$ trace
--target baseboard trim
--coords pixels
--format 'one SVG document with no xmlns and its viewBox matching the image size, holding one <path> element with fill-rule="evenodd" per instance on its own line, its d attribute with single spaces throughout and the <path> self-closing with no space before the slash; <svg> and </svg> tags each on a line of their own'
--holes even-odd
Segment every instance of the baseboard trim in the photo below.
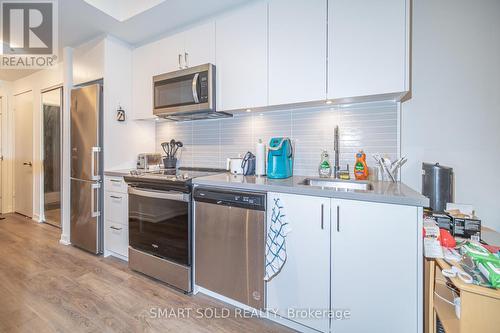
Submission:
<svg viewBox="0 0 500 333">
<path fill-rule="evenodd" d="M 70 239 L 68 235 L 61 234 L 61 239 L 60 237 L 59 243 L 63 245 L 71 245 Z"/>
</svg>

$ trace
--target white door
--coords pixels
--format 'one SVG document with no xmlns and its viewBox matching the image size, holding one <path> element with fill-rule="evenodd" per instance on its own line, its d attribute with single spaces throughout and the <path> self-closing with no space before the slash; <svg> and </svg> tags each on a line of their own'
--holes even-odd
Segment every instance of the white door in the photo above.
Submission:
<svg viewBox="0 0 500 333">
<path fill-rule="evenodd" d="M 15 212 L 31 217 L 33 213 L 33 118 L 33 96 L 32 92 L 27 92 L 14 97 L 14 189 L 14 202 Z"/>
<path fill-rule="evenodd" d="M 220 18 L 216 23 L 216 45 L 217 109 L 221 111 L 257 107 L 267 106 L 267 96 L 268 90 L 267 79 L 268 69 L 267 6 L 267 2 L 257 2 Z"/>
<path fill-rule="evenodd" d="M 332 199 L 332 308 L 338 310 L 348 310 L 351 318 L 343 320 L 332 320 L 332 331 L 336 333 L 365 332 L 404 332 L 417 333 L 419 308 L 417 300 L 419 290 L 418 285 L 418 259 L 419 226 L 416 207 Z"/>
<path fill-rule="evenodd" d="M 276 0 L 269 3 L 269 104 L 274 105 L 314 101 L 326 99 L 327 53 L 327 0 Z"/>
<path fill-rule="evenodd" d="M 407 86 L 408 50 L 409 27 L 407 14 L 409 9 L 409 0 L 382 0 L 378 1 L 368 0 L 329 0 L 329 32 L 328 36 L 329 42 L 329 90 L 328 94 L 329 98 L 346 98 L 350 97 L 402 92 L 408 90 Z"/>
<path fill-rule="evenodd" d="M 330 295 L 330 198 L 325 198 L 275 193 L 268 193 L 268 212 L 267 221 L 271 221 L 274 207 L 274 200 L 278 197 L 283 208 L 282 212 L 291 229 L 286 238 L 286 245 L 287 259 L 282 269 L 267 285 L 267 309 L 277 310 L 280 315 L 296 322 L 323 332 L 327 332 L 329 328 L 329 320 L 328 315 Z M 302 311 L 310 309 L 324 311 L 316 317 L 305 315 Z"/>
</svg>

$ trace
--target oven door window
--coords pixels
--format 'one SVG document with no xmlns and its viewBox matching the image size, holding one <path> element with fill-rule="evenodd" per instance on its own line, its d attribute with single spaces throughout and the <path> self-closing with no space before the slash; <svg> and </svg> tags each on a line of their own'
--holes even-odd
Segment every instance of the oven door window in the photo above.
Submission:
<svg viewBox="0 0 500 333">
<path fill-rule="evenodd" d="M 179 106 L 196 104 L 200 101 L 196 101 L 200 92 L 200 88 L 198 82 L 198 76 L 195 74 L 192 74 L 156 82 L 154 84 L 154 108 L 157 109 Z"/>
<path fill-rule="evenodd" d="M 130 245 L 134 248 L 186 266 L 190 264 L 189 255 L 189 212 L 190 208 L 188 202 L 161 198 L 155 198 L 150 195 L 133 194 L 129 192 L 129 235 Z M 136 191 L 141 192 L 147 193 L 144 191 Z"/>
</svg>

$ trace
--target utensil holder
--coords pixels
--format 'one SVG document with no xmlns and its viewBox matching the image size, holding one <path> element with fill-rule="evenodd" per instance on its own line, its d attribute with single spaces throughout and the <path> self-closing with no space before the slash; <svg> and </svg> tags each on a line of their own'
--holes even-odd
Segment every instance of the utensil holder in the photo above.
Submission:
<svg viewBox="0 0 500 333">
<path fill-rule="evenodd" d="M 163 159 L 164 168 L 167 169 L 175 169 L 177 164 L 177 158 L 169 158 L 167 157 Z"/>
</svg>

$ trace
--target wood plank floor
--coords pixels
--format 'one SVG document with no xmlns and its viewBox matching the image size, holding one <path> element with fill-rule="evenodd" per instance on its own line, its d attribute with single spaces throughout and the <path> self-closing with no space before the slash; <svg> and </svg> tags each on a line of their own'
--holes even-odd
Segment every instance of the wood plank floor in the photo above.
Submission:
<svg viewBox="0 0 500 333">
<path fill-rule="evenodd" d="M 204 295 L 188 296 L 169 288 L 163 284 L 128 269 L 127 264 L 117 259 L 97 257 L 70 246 L 59 245 L 60 230 L 52 226 L 41 224 L 17 215 L 7 214 L 5 220 L 0 220 L 0 332 L 208 332 L 288 332 L 291 331 L 266 319 L 250 318 L 243 318 L 232 315 L 228 318 L 209 318 L 216 310 L 220 316 L 223 308 L 235 310 L 231 307 Z M 174 311 L 179 308 L 185 309 L 185 315 L 157 317 L 158 309 Z M 206 314 L 206 318 L 199 318 L 201 314 Z"/>
</svg>

